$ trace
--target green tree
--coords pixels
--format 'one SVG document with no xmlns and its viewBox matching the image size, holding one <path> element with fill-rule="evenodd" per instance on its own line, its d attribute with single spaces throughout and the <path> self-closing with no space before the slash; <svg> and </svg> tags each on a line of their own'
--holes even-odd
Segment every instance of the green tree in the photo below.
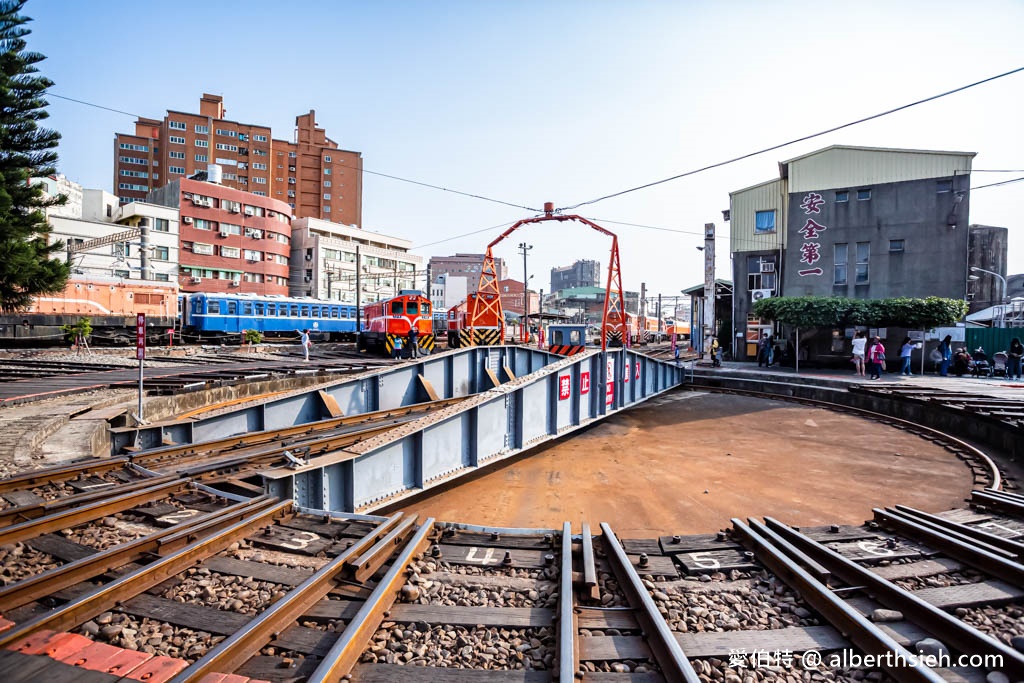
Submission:
<svg viewBox="0 0 1024 683">
<path fill-rule="evenodd" d="M 75 325 L 68 324 L 62 325 L 61 329 L 64 333 L 67 340 L 72 343 L 76 343 L 80 338 L 87 341 L 93 331 L 90 317 L 81 317 Z"/>
<path fill-rule="evenodd" d="M 845 328 L 856 325 L 875 327 L 902 327 L 914 330 L 923 330 L 935 327 L 952 325 L 963 318 L 968 309 L 967 303 L 961 300 L 930 297 L 924 299 L 910 298 L 897 298 L 868 300 L 852 299 L 841 297 L 781 297 L 764 299 L 755 303 L 753 310 L 758 316 L 802 328 L 821 327 Z"/>
<path fill-rule="evenodd" d="M 27 0 L 0 0 L 0 311 L 11 312 L 28 306 L 35 295 L 62 291 L 68 278 L 69 266 L 65 261 L 51 258 L 65 249 L 63 243 L 48 244 L 49 227 L 43 210 L 47 207 L 65 203 L 66 197 L 44 200 L 42 186 L 28 184 L 31 178 L 53 174 L 57 155 L 54 150 L 61 136 L 56 132 L 39 126 L 38 122 L 48 117 L 44 95 L 53 82 L 39 74 L 36 65 L 46 56 L 28 50 L 24 39 L 30 32 L 24 25 L 31 20 L 20 13 Z"/>
</svg>

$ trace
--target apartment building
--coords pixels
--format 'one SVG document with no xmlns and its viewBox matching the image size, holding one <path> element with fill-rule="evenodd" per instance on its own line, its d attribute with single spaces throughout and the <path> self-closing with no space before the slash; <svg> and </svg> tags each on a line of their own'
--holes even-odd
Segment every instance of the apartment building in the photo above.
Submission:
<svg viewBox="0 0 1024 683">
<path fill-rule="evenodd" d="M 287 295 L 292 230 L 289 206 L 284 202 L 211 182 L 181 177 L 147 195 L 147 202 L 177 209 L 180 216 L 179 285 L 184 292 L 231 292 Z"/>
<path fill-rule="evenodd" d="M 149 192 L 206 169 L 210 163 L 223 167 L 222 184 L 226 187 L 281 201 L 289 206 L 291 216 L 320 218 L 361 226 L 362 192 L 362 153 L 342 149 L 317 125 L 314 110 L 296 117 L 295 140 L 274 139 L 270 126 L 229 120 L 222 96 L 202 94 L 198 113 L 168 110 L 163 119 L 138 118 L 133 133 L 116 133 L 114 143 L 114 188 L 122 203 L 144 199 Z"/>
<path fill-rule="evenodd" d="M 484 259 L 484 254 L 457 253 L 451 256 L 435 256 L 430 258 L 428 268 L 431 281 L 436 281 L 439 276 L 446 275 L 457 277 L 463 277 L 467 279 L 469 293 L 474 293 L 478 290 L 482 264 Z M 507 266 L 503 259 L 495 258 L 496 279 L 500 281 L 506 278 Z"/>
<path fill-rule="evenodd" d="M 364 304 L 391 297 L 402 289 L 416 289 L 418 283 L 424 282 L 423 257 L 408 252 L 412 245 L 411 241 L 360 229 L 356 227 L 313 218 L 299 218 L 292 222 L 290 294 L 353 303 L 357 302 L 357 264 L 359 268 L 359 302 Z"/>
</svg>

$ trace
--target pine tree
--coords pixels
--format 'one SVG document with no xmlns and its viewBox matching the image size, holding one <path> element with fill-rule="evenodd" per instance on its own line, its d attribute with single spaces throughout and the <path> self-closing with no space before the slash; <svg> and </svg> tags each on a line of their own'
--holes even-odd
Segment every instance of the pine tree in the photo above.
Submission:
<svg viewBox="0 0 1024 683">
<path fill-rule="evenodd" d="M 43 186 L 30 184 L 29 179 L 53 174 L 57 155 L 54 150 L 61 136 L 55 131 L 39 127 L 38 122 L 47 118 L 45 91 L 54 84 L 48 79 L 38 75 L 37 64 L 45 59 L 44 55 L 26 50 L 25 38 L 30 32 L 24 25 L 31 20 L 20 14 L 27 0 L 0 0 L 0 311 L 11 312 L 28 306 L 33 296 L 63 290 L 70 270 L 65 260 L 51 258 L 65 248 L 62 242 L 48 244 L 49 227 L 44 212 L 46 207 L 63 203 L 67 198 L 43 199 Z"/>
</svg>

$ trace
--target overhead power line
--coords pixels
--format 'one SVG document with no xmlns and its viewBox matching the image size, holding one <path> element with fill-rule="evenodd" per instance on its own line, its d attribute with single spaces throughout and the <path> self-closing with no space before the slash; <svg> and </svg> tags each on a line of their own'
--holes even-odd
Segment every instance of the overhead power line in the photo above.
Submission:
<svg viewBox="0 0 1024 683">
<path fill-rule="evenodd" d="M 971 188 L 972 191 L 980 189 L 1006 185 L 1022 181 L 1024 181 L 1024 176 L 1017 178 L 1000 182 L 992 183 Z"/>
<path fill-rule="evenodd" d="M 342 163 L 339 165 L 369 174 L 383 177 L 398 181 L 416 185 L 480 200 L 526 210 L 535 213 L 540 213 L 539 209 L 488 197 L 481 195 L 448 188 L 428 183 L 379 172 L 372 171 Z M 101 105 L 83 100 L 60 95 L 49 91 L 46 96 L 54 97 L 86 106 L 92 107 L 141 119 L 146 117 L 133 113 L 114 108 Z"/>
<path fill-rule="evenodd" d="M 641 185 L 558 209 L 560 211 L 567 211 L 662 184 L 730 164 L 818 137 L 898 112 L 922 104 L 932 101 L 1002 78 L 1024 71 L 1024 66 L 916 101 L 846 123 L 815 133 L 719 162 L 663 179 Z"/>
</svg>

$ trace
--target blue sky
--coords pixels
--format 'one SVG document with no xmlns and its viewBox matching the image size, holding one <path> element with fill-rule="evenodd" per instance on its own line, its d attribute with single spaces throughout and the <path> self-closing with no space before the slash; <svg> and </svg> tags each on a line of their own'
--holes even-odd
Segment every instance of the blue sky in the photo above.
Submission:
<svg viewBox="0 0 1024 683">
<path fill-rule="evenodd" d="M 195 111 L 202 92 L 223 94 L 230 119 L 272 125 L 276 137 L 290 138 L 295 116 L 315 108 L 318 122 L 342 147 L 363 152 L 365 168 L 533 207 L 569 205 L 694 169 L 1024 66 L 1024 2 L 709 2 L 667 1 L 381 2 L 178 0 L 173 3 L 30 0 L 30 47 L 49 56 L 40 69 L 55 82 L 54 93 L 157 118 L 168 108 Z M 605 224 L 619 235 L 625 287 L 669 294 L 702 281 L 702 224 L 715 221 L 719 231 L 718 276 L 730 278 L 726 223 L 721 220 L 730 192 L 777 176 L 777 162 L 832 144 L 975 151 L 975 169 L 1024 169 L 1024 73 L 894 115 L 715 170 L 585 207 L 584 216 L 671 229 L 661 230 Z M 421 246 L 528 216 L 530 212 L 367 175 L 364 188 L 364 228 L 404 237 Z M 111 188 L 113 133 L 131 130 L 134 118 L 52 98 L 48 124 L 63 133 L 58 170 L 87 187 Z M 518 232 L 496 249 L 522 278 L 522 262 L 514 247 L 523 239 L 534 245 L 529 264 L 534 287 L 548 288 L 548 269 L 582 257 L 608 262 L 608 241 L 577 224 L 545 223 Z M 971 221 L 1010 228 L 1010 272 L 1024 272 L 1024 239 L 1019 235 L 1024 182 L 972 194 Z M 423 256 L 482 250 L 500 229 L 418 249 Z M 1024 175 L 975 173 L 974 186 Z"/>
</svg>

